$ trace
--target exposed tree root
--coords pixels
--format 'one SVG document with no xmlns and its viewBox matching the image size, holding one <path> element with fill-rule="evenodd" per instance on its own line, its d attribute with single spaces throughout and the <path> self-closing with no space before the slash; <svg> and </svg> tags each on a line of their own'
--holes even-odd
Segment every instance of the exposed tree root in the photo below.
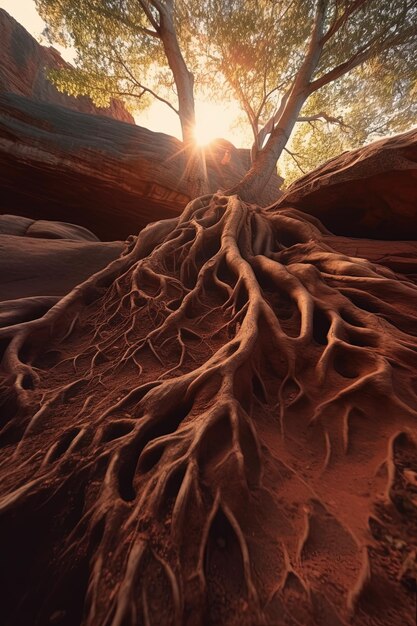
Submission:
<svg viewBox="0 0 417 626">
<path fill-rule="evenodd" d="M 0 485 L 0 575 L 1 623 L 7 625 L 127 626 L 204 625 L 411 625 L 414 618 L 413 589 L 403 584 L 406 554 L 387 571 L 383 549 L 384 529 L 392 524 L 411 555 L 417 504 L 412 477 L 417 470 L 416 438 L 417 286 L 385 268 L 336 252 L 326 244 L 326 231 L 317 220 L 294 210 L 267 212 L 234 197 L 208 196 L 192 201 L 179 219 L 153 224 L 130 241 L 124 255 L 64 298 L 41 319 L 0 331 L 3 342 Z"/>
</svg>

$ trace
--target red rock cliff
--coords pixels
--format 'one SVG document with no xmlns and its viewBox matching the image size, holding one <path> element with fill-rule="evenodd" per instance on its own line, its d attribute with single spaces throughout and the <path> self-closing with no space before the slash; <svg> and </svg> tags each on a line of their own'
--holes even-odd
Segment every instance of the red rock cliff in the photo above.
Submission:
<svg viewBox="0 0 417 626">
<path fill-rule="evenodd" d="M 4 10 L 0 8 L 0 92 L 9 92 L 25 96 L 37 101 L 58 104 L 77 111 L 104 116 L 130 123 L 134 123 L 133 117 L 125 108 L 122 102 L 112 98 L 110 106 L 106 108 L 97 108 L 88 97 L 74 97 L 60 92 L 47 78 L 46 73 L 47 68 L 58 68 L 69 65 L 61 57 L 58 51 L 51 47 L 42 46 L 15 20 Z"/>
</svg>

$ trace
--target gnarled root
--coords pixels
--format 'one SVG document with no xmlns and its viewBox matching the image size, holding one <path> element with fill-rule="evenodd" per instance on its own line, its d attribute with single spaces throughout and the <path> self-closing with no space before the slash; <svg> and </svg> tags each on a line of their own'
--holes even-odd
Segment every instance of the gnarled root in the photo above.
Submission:
<svg viewBox="0 0 417 626">
<path fill-rule="evenodd" d="M 232 624 L 257 626 L 269 624 L 408 624 L 412 602 L 411 594 L 396 581 L 396 622 L 382 621 L 369 597 L 384 566 L 373 550 L 369 519 L 377 502 L 387 510 L 392 506 L 396 469 L 392 450 L 397 432 L 412 432 L 416 423 L 416 287 L 386 269 L 334 251 L 326 242 L 326 231 L 317 220 L 290 210 L 270 212 L 242 203 L 237 197 L 209 196 L 192 201 L 179 219 L 151 225 L 132 241 L 122 257 L 78 287 L 39 320 L 0 331 L 0 339 L 10 340 L 3 357 L 3 404 L 0 439 L 3 454 L 0 463 L 0 586 L 2 623 L 102 626 Z"/>
</svg>

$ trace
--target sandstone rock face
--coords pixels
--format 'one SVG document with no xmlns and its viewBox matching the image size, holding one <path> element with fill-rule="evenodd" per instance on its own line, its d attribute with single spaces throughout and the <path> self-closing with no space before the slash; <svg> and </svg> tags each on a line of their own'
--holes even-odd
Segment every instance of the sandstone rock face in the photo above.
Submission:
<svg viewBox="0 0 417 626">
<path fill-rule="evenodd" d="M 378 141 L 362 148 L 350 152 L 346 152 L 293 183 L 279 200 L 276 207 L 293 206 L 317 217 L 334 233 L 356 237 L 369 237 L 383 239 L 417 239 L 417 129 L 405 133 Z"/>
<path fill-rule="evenodd" d="M 404 241 L 378 240 L 359 238 L 353 238 L 329 235 L 324 238 L 325 243 L 341 253 L 348 256 L 366 260 L 383 266 L 398 274 L 405 276 L 409 280 L 417 284 L 417 241 Z"/>
<path fill-rule="evenodd" d="M 72 224 L 67 223 L 42 220 L 35 220 L 15 215 L 9 215 L 5 214 L 0 216 L 0 235 L 8 235 L 21 236 L 35 238 L 62 239 L 66 239 L 78 241 L 92 241 L 97 242 L 99 240 L 92 232 L 85 228 Z"/>
<path fill-rule="evenodd" d="M 36 102 L 15 94 L 0 94 L 0 212 L 14 213 L 36 219 L 50 219 L 76 223 L 92 230 L 102 239 L 120 239 L 137 232 L 150 222 L 179 214 L 189 200 L 187 182 L 184 178 L 185 160 L 182 143 L 170 136 L 100 116 L 87 115 L 54 105 Z M 212 144 L 206 151 L 207 172 L 212 190 L 227 189 L 244 175 L 247 167 L 247 151 L 240 151 L 227 142 L 219 141 Z M 277 176 L 265 190 L 263 200 L 266 205 L 278 197 L 280 180 Z"/>
<path fill-rule="evenodd" d="M 0 92 L 10 92 L 32 98 L 33 100 L 61 105 L 81 112 L 104 116 L 130 123 L 134 123 L 133 117 L 125 108 L 122 102 L 114 99 L 108 108 L 100 108 L 95 106 L 88 97 L 74 97 L 60 92 L 48 79 L 46 75 L 46 70 L 69 66 L 61 57 L 58 51 L 51 47 L 42 46 L 15 20 L 4 10 L 0 8 Z"/>
<path fill-rule="evenodd" d="M 94 234 L 82 227 L 60 222 L 36 221 L 15 215 L 2 215 L 0 219 L 0 327 L 18 323 L 41 316 L 75 286 L 106 266 L 119 256 L 124 247 L 123 242 L 100 242 Z"/>
</svg>

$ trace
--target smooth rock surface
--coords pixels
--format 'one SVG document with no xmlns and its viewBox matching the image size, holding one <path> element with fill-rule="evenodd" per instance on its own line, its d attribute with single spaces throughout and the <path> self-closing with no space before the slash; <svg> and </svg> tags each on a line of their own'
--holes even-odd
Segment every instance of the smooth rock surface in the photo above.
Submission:
<svg viewBox="0 0 417 626">
<path fill-rule="evenodd" d="M 100 241 L 92 232 L 85 228 L 73 224 L 61 222 L 42 220 L 34 220 L 21 216 L 4 214 L 0 216 L 0 235 L 15 235 L 36 238 L 59 239 L 67 239 L 77 241 Z"/>
<path fill-rule="evenodd" d="M 0 327 L 14 324 L 41 316 L 74 287 L 118 257 L 124 248 L 124 243 L 120 241 L 100 242 L 95 235 L 84 228 L 69 224 L 57 222 L 37 221 L 22 217 L 4 214 L 0 219 Z"/>
<path fill-rule="evenodd" d="M 382 239 L 417 239 L 417 128 L 408 132 L 378 141 L 356 150 L 344 153 L 294 182 L 281 197 L 275 207 L 291 206 L 318 217 L 334 234 L 357 237 L 366 237 Z"/>
</svg>

